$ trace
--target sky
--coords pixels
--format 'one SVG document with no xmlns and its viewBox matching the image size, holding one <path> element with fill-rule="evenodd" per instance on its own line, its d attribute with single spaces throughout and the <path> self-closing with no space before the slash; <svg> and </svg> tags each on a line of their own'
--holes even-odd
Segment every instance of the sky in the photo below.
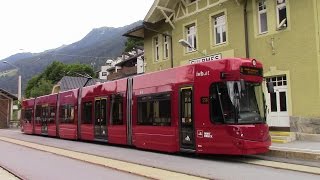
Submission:
<svg viewBox="0 0 320 180">
<path fill-rule="evenodd" d="M 94 28 L 105 27 L 121 27 L 130 24 L 139 20 L 143 20 L 151 6 L 154 0 L 0 0 L 0 60 L 14 54 L 25 52 L 31 52 L 35 53 L 73 43 L 81 39 Z"/>
</svg>

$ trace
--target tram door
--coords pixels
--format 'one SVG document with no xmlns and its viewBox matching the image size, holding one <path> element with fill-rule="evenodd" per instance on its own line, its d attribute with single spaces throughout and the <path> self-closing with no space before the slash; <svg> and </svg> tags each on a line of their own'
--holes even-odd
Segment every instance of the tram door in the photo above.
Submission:
<svg viewBox="0 0 320 180">
<path fill-rule="evenodd" d="M 41 133 L 46 135 L 48 132 L 48 127 L 49 111 L 49 107 L 46 106 L 41 108 L 42 109 L 41 124 Z"/>
<path fill-rule="evenodd" d="M 193 108 L 193 91 L 192 87 L 185 87 L 180 89 L 180 146 L 181 150 L 186 151 L 194 151 L 195 149 L 195 142 L 194 129 Z"/>
<path fill-rule="evenodd" d="M 105 98 L 98 98 L 96 99 L 95 100 L 95 117 L 94 130 L 94 134 L 96 139 L 107 140 L 107 126 L 106 111 L 107 99 Z"/>
</svg>

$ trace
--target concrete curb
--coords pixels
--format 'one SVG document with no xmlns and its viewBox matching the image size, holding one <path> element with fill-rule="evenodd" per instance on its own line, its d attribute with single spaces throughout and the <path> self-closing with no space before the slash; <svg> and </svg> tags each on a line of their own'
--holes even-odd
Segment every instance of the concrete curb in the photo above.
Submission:
<svg viewBox="0 0 320 180">
<path fill-rule="evenodd" d="M 316 161 L 320 161 L 320 151 L 318 150 L 302 149 L 288 148 L 270 147 L 270 151 L 264 155 L 267 156 L 278 157 L 282 158 L 293 159 L 301 160 Z"/>
</svg>

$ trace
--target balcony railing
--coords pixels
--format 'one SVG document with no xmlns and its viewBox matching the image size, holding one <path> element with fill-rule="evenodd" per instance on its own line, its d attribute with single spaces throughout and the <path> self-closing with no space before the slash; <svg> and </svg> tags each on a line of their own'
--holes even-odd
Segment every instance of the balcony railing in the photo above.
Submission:
<svg viewBox="0 0 320 180">
<path fill-rule="evenodd" d="M 133 75 L 137 74 L 137 67 L 135 66 L 131 67 L 122 67 L 122 69 L 120 69 L 115 73 L 109 74 L 107 78 L 109 80 L 113 80 L 122 78 Z"/>
</svg>

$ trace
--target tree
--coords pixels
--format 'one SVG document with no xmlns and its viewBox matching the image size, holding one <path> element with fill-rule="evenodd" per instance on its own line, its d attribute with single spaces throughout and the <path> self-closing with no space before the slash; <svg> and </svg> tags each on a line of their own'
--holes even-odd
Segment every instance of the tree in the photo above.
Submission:
<svg viewBox="0 0 320 180">
<path fill-rule="evenodd" d="M 92 77 L 95 77 L 95 74 L 91 66 L 90 66 L 86 64 L 81 64 L 77 63 L 79 64 L 72 64 L 68 65 L 65 67 L 65 71 L 66 71 L 68 75 L 74 76 L 78 76 L 77 73 L 80 74 L 84 75 L 88 75 Z"/>
<path fill-rule="evenodd" d="M 32 97 L 31 94 L 32 89 L 37 86 L 37 84 L 40 79 L 40 75 L 35 75 L 37 76 L 34 76 L 28 81 L 27 86 L 25 91 L 25 95 L 27 98 Z"/>
<path fill-rule="evenodd" d="M 31 89 L 30 96 L 33 97 L 37 97 L 43 95 L 50 94 L 52 91 L 53 85 L 51 81 L 45 79 L 41 79 L 37 84 L 37 86 L 36 86 Z"/>
<path fill-rule="evenodd" d="M 132 49 L 136 46 L 143 46 L 144 44 L 144 43 L 143 39 L 136 38 L 130 37 L 129 37 L 125 43 L 125 52 L 130 52 L 128 51 L 134 50 Z"/>
<path fill-rule="evenodd" d="M 60 81 L 62 77 L 66 75 L 66 65 L 61 62 L 55 61 L 44 70 L 43 75 L 45 78 L 53 82 L 54 84 Z"/>
<path fill-rule="evenodd" d="M 43 95 L 50 94 L 54 85 L 58 83 L 63 77 L 67 75 L 70 76 L 78 76 L 78 74 L 88 75 L 92 77 L 94 77 L 95 74 L 91 66 L 90 66 L 86 64 L 64 64 L 61 62 L 54 61 L 53 63 L 48 66 L 47 67 L 42 73 L 33 77 L 28 81 L 27 86 L 25 91 L 25 95 L 27 98 L 31 97 L 35 97 Z"/>
</svg>

